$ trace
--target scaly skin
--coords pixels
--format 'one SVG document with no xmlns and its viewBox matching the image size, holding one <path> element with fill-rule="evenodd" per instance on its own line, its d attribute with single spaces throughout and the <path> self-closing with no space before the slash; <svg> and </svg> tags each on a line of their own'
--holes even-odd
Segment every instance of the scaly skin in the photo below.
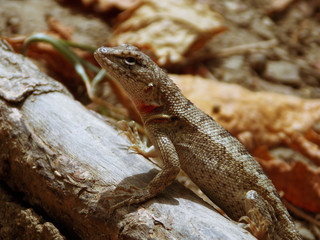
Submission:
<svg viewBox="0 0 320 240">
<path fill-rule="evenodd" d="M 134 103 L 141 116 L 149 136 L 157 152 L 164 162 L 164 167 L 149 184 L 146 188 L 136 190 L 115 197 L 127 197 L 124 201 L 112 207 L 111 211 L 126 204 L 140 203 L 149 199 L 161 192 L 174 181 L 181 167 L 192 180 L 212 201 L 220 207 L 233 219 L 237 221 L 242 217 L 256 226 L 260 227 L 258 235 L 260 239 L 277 239 L 290 240 L 301 239 L 289 214 L 281 201 L 275 188 L 263 171 L 261 167 L 240 142 L 209 116 L 204 113 L 183 96 L 179 89 L 162 69 L 136 47 L 129 45 L 122 45 L 114 48 L 102 47 L 95 52 L 95 58 L 104 69 L 123 87 Z"/>
</svg>

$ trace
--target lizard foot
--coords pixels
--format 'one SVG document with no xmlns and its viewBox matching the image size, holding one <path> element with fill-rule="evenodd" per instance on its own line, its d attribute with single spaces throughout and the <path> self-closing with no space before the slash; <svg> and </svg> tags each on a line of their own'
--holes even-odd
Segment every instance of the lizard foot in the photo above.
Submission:
<svg viewBox="0 0 320 240">
<path fill-rule="evenodd" d="M 147 158 L 154 157 L 158 156 L 157 155 L 153 145 L 149 147 L 147 145 L 147 139 L 145 136 L 142 140 L 138 132 L 138 128 L 136 123 L 134 121 L 128 122 L 123 120 L 118 122 L 119 125 L 121 129 L 121 133 L 119 134 L 123 134 L 127 136 L 130 141 L 133 145 L 128 147 L 128 150 L 130 150 L 134 152 L 142 155 Z"/>
<path fill-rule="evenodd" d="M 108 217 L 117 209 L 122 207 L 126 205 L 128 205 L 128 209 L 129 208 L 131 204 L 137 204 L 145 201 L 153 197 L 154 196 L 150 194 L 150 191 L 146 188 L 138 188 L 134 186 L 130 186 L 129 188 L 119 187 L 116 188 L 113 193 L 107 194 L 109 195 L 104 195 L 104 200 L 117 199 L 125 199 L 116 204 L 111 206 L 109 209 L 108 213 Z"/>
<path fill-rule="evenodd" d="M 243 227 L 251 232 L 257 239 L 262 240 L 270 240 L 275 238 L 270 237 L 274 231 L 273 226 L 274 218 L 275 220 L 274 210 L 256 191 L 252 190 L 247 192 L 245 202 L 246 216 L 241 217 L 239 221 L 244 221 L 242 222 L 248 223 Z"/>
</svg>

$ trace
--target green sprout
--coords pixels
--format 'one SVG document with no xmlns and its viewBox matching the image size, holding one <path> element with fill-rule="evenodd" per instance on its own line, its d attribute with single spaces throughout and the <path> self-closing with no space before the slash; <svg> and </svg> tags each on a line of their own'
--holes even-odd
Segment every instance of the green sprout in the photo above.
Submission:
<svg viewBox="0 0 320 240">
<path fill-rule="evenodd" d="M 107 75 L 105 70 L 101 69 L 97 67 L 91 63 L 79 57 L 70 47 L 78 48 L 84 50 L 88 51 L 93 53 L 96 48 L 66 40 L 59 39 L 55 38 L 43 33 L 38 33 L 29 37 L 25 40 L 23 44 L 22 53 L 25 54 L 30 44 L 34 42 L 46 42 L 50 44 L 57 50 L 73 64 L 76 72 L 80 76 L 84 83 L 86 87 L 87 93 L 90 99 L 95 98 L 95 93 L 96 87 L 101 80 Z M 97 74 L 91 81 L 86 72 L 84 67 Z"/>
</svg>

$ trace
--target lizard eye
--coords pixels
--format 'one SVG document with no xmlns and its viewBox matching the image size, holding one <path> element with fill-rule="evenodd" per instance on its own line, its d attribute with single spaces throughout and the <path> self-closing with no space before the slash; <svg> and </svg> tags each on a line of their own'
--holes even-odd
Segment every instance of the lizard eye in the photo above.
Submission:
<svg viewBox="0 0 320 240">
<path fill-rule="evenodd" d="M 132 65 L 130 66 L 135 65 L 136 61 L 136 59 L 132 57 L 126 57 L 128 58 L 124 58 L 126 59 L 124 60 L 127 65 Z"/>
</svg>

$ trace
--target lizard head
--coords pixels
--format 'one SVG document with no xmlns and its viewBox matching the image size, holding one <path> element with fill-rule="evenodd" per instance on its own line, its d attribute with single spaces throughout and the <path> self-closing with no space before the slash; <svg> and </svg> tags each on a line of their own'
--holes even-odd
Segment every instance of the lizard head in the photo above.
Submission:
<svg viewBox="0 0 320 240">
<path fill-rule="evenodd" d="M 124 89 L 136 105 L 139 110 L 156 108 L 162 104 L 160 90 L 161 79 L 163 79 L 166 74 L 151 58 L 142 52 L 136 47 L 128 44 L 124 44 L 116 47 L 101 47 L 97 49 L 94 55 L 99 64 L 106 70 L 107 74 L 116 80 Z"/>
</svg>

